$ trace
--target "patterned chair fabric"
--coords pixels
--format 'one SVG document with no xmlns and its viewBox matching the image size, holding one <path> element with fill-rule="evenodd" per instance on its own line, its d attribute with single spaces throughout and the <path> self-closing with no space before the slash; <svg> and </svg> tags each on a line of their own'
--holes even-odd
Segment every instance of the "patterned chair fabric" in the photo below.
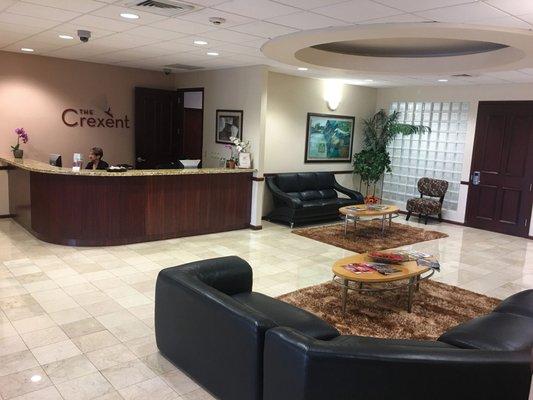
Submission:
<svg viewBox="0 0 533 400">
<path fill-rule="evenodd" d="M 420 193 L 420 198 L 413 198 L 408 200 L 406 206 L 408 213 L 407 220 L 412 213 L 426 216 L 426 225 L 428 215 L 439 215 L 439 221 L 441 218 L 442 203 L 446 192 L 448 188 L 448 182 L 444 180 L 440 180 L 426 177 L 422 177 L 418 182 L 418 189 Z M 433 197 L 431 198 L 424 198 L 424 196 Z M 437 196 L 439 199 L 435 199 Z"/>
</svg>

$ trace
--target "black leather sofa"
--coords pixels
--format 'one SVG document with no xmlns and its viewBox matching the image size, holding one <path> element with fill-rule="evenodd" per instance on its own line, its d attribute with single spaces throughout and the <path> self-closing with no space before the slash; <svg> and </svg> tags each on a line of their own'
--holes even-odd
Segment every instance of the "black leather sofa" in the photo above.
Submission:
<svg viewBox="0 0 533 400">
<path fill-rule="evenodd" d="M 156 286 L 155 327 L 157 344 L 163 355 L 221 400 L 383 400 L 388 399 L 403 400 L 478 400 L 526 400 L 531 382 L 531 352 L 533 344 L 533 289 L 510 297 L 490 314 L 467 322 L 447 332 L 436 341 L 382 339 L 344 335 L 314 315 L 286 303 L 252 291 L 252 270 L 245 261 L 237 257 L 223 257 L 165 269 L 160 272 Z"/>
<path fill-rule="evenodd" d="M 330 220 L 339 218 L 338 208 L 344 206 L 364 203 L 364 198 L 361 193 L 344 187 L 337 182 L 333 173 L 329 172 L 307 172 L 303 173 L 285 173 L 267 176 L 266 183 L 272 194 L 275 208 L 267 216 L 267 220 L 286 222 L 292 226 L 296 224 L 316 222 L 323 220 Z M 338 192 L 345 194 L 348 198 L 338 196 Z"/>
</svg>

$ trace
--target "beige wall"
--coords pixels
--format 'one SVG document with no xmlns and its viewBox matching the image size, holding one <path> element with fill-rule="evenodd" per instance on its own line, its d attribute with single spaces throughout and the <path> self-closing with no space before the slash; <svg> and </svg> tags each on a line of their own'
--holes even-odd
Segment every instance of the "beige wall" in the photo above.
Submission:
<svg viewBox="0 0 533 400">
<path fill-rule="evenodd" d="M 375 113 L 377 89 L 351 85 L 344 85 L 341 103 L 335 113 L 329 110 L 323 98 L 324 90 L 324 84 L 322 80 L 292 76 L 271 72 L 268 76 L 268 95 L 266 120 L 265 147 L 265 173 L 312 171 L 343 171 L 352 169 L 351 163 L 305 163 L 305 150 L 307 115 L 308 112 L 342 115 L 355 116 L 354 141 L 354 153 L 361 149 L 362 128 L 361 121 Z M 359 186 L 358 181 L 354 182 L 353 174 L 337 174 L 336 178 L 340 184 L 353 188 Z M 270 211 L 272 206 L 270 194 L 266 190 L 264 199 L 263 216 Z"/>
<path fill-rule="evenodd" d="M 407 87 L 379 89 L 377 95 L 377 107 L 387 109 L 390 103 L 396 101 L 465 101 L 470 102 L 467 139 L 461 180 L 469 181 L 470 168 L 471 164 L 477 112 L 479 101 L 500 100 L 533 100 L 533 84 L 503 84 L 501 85 L 481 85 L 422 87 Z M 468 187 L 465 185 L 461 185 L 458 210 L 454 212 L 448 212 L 444 214 L 444 218 L 464 223 Z M 533 224 L 531 224 L 530 235 L 533 235 Z"/>
<path fill-rule="evenodd" d="M 216 109 L 243 110 L 243 139 L 251 141 L 251 148 L 253 167 L 258 170 L 260 176 L 264 169 L 264 147 L 267 92 L 267 69 L 263 66 L 248 67 L 228 69 L 213 71 L 204 71 L 180 74 L 175 75 L 175 81 L 178 88 L 204 87 L 204 123 L 203 154 L 204 166 L 218 166 L 218 157 L 228 157 L 229 153 L 223 144 L 215 143 Z M 261 214 L 264 185 L 258 181 L 253 183 L 251 225 L 261 225 Z"/>
<path fill-rule="evenodd" d="M 174 88 L 173 77 L 156 72 L 91 63 L 80 62 L 29 55 L 0 52 L 0 108 L 1 112 L 0 125 L 0 154 L 7 154 L 17 138 L 12 132 L 16 127 L 23 127 L 29 132 L 30 142 L 22 147 L 27 157 L 47 162 L 49 153 L 58 153 L 63 155 L 64 162 L 71 163 L 73 152 L 80 152 L 87 158 L 90 147 L 97 146 L 104 148 L 105 159 L 113 163 L 125 162 L 132 163 L 134 158 L 134 94 L 134 86 L 143 86 L 155 88 Z M 63 110 L 69 108 L 95 109 L 100 118 L 103 110 L 110 106 L 116 118 L 127 115 L 130 120 L 130 129 L 87 127 L 77 127 L 71 128 L 63 124 L 61 117 Z"/>
</svg>

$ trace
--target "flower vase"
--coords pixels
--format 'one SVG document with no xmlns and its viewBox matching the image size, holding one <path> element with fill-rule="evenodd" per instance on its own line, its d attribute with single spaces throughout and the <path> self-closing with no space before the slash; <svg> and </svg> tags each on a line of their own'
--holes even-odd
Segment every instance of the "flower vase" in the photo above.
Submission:
<svg viewBox="0 0 533 400">
<path fill-rule="evenodd" d="M 227 168 L 231 169 L 235 169 L 236 164 L 234 160 L 227 160 L 226 165 Z"/>
<path fill-rule="evenodd" d="M 13 150 L 13 152 L 14 158 L 21 159 L 23 158 L 23 150 L 21 149 L 15 149 L 17 150 Z"/>
</svg>

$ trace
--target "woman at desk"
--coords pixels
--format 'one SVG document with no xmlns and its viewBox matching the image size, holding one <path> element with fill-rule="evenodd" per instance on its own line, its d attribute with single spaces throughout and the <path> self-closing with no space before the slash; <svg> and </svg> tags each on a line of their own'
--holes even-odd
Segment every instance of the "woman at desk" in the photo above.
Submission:
<svg viewBox="0 0 533 400">
<path fill-rule="evenodd" d="M 90 160 L 87 165 L 85 169 L 98 170 L 105 170 L 109 167 L 108 163 L 102 160 L 103 155 L 103 151 L 101 148 L 97 147 L 93 147 L 90 152 L 89 159 Z"/>
</svg>

